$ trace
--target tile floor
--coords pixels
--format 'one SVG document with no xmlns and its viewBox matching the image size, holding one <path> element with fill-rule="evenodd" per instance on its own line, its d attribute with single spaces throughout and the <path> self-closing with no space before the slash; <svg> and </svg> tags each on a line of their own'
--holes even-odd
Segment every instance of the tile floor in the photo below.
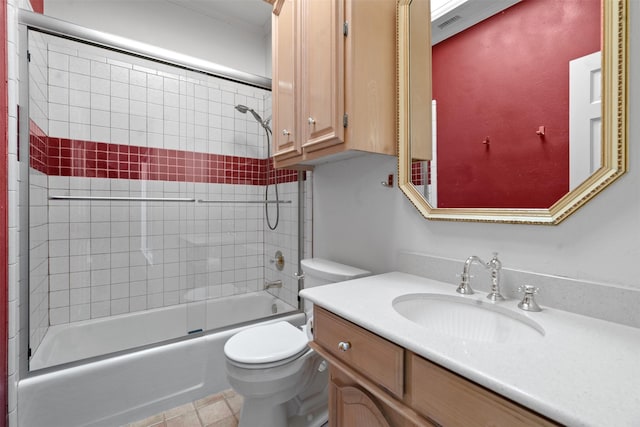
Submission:
<svg viewBox="0 0 640 427">
<path fill-rule="evenodd" d="M 239 412 L 242 404 L 242 396 L 238 395 L 230 389 L 178 407 L 133 423 L 127 425 L 126 427 L 238 427 Z"/>
</svg>

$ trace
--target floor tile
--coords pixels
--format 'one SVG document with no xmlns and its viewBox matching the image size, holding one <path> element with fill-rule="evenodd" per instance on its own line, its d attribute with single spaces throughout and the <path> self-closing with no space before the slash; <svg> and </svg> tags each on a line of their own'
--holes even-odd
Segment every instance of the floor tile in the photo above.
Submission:
<svg viewBox="0 0 640 427">
<path fill-rule="evenodd" d="M 233 416 L 231 416 L 207 425 L 204 427 L 237 427 L 238 425 L 238 420 Z"/>
<path fill-rule="evenodd" d="M 129 427 L 152 427 L 150 426 L 157 427 L 155 426 L 161 423 L 164 422 L 164 418 L 163 414 L 159 414 L 152 416 L 142 420 L 129 424 Z"/>
<path fill-rule="evenodd" d="M 229 389 L 168 410 L 164 412 L 130 424 L 126 427 L 238 427 L 239 414 L 243 401 L 243 397 L 231 389 Z"/>
<path fill-rule="evenodd" d="M 243 403 L 243 397 L 240 395 L 235 395 L 235 396 L 227 398 L 226 400 L 233 414 L 239 414 L 241 408 Z"/>
<path fill-rule="evenodd" d="M 174 408 L 164 412 L 164 416 L 166 420 L 191 412 L 195 413 L 195 408 L 193 403 L 187 403 L 187 404 Z"/>
<path fill-rule="evenodd" d="M 222 400 L 215 403 L 205 406 L 203 406 L 197 409 L 199 415 L 202 422 L 206 426 L 229 417 L 233 415 L 229 407 L 225 401 Z"/>
<path fill-rule="evenodd" d="M 216 394 L 208 396 L 202 399 L 196 400 L 194 403 L 195 407 L 197 408 L 211 404 L 219 401 L 224 399 L 225 397 L 225 392 L 221 392 Z"/>
<path fill-rule="evenodd" d="M 176 417 L 166 420 L 166 427 L 201 427 L 202 425 L 198 416 L 195 411 L 186 413 Z"/>
</svg>

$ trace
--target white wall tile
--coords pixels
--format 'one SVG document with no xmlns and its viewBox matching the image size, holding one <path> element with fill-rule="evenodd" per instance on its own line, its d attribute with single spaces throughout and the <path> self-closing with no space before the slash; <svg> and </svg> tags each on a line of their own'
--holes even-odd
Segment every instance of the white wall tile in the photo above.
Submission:
<svg viewBox="0 0 640 427">
<path fill-rule="evenodd" d="M 130 129 L 134 131 L 145 132 L 146 132 L 147 128 L 147 122 L 146 117 L 143 116 L 131 115 L 129 119 Z M 146 137 L 145 140 L 146 142 Z"/>
<path fill-rule="evenodd" d="M 124 67 L 113 65 L 111 65 L 111 72 L 110 76 L 112 81 L 120 82 L 125 83 L 129 83 L 129 69 Z"/>
<path fill-rule="evenodd" d="M 74 322 L 78 321 L 87 320 L 91 318 L 91 306 L 88 302 L 87 304 L 74 305 L 70 306 L 69 310 L 70 314 L 70 322 Z"/>
<path fill-rule="evenodd" d="M 69 104 L 73 106 L 83 107 L 87 108 L 91 108 L 92 106 L 91 100 L 91 96 L 90 92 L 82 90 L 69 90 Z"/>
<path fill-rule="evenodd" d="M 104 126 L 92 125 L 90 126 L 91 132 L 91 140 L 99 142 L 107 142 L 107 143 L 111 142 L 111 130 L 109 126 Z"/>
<path fill-rule="evenodd" d="M 112 316 L 120 314 L 128 313 L 130 309 L 129 304 L 129 299 L 127 298 L 122 298 L 124 299 L 119 299 L 111 300 L 111 314 Z"/>
<path fill-rule="evenodd" d="M 129 115 L 126 113 L 118 113 L 114 112 L 110 114 L 111 123 L 110 124 L 112 128 L 116 128 L 122 130 L 127 130 L 128 132 L 129 126 Z"/>
<path fill-rule="evenodd" d="M 111 305 L 110 301 L 106 301 L 94 302 L 91 303 L 91 318 L 97 318 L 106 317 L 110 315 L 110 311 Z"/>
<path fill-rule="evenodd" d="M 70 135 L 69 130 L 69 125 L 68 121 L 62 121 L 51 120 L 49 123 L 49 136 L 54 137 L 65 138 L 69 138 Z"/>
<path fill-rule="evenodd" d="M 107 94 L 103 94 L 92 92 L 90 96 L 91 102 L 91 106 L 92 110 L 96 110 L 109 111 L 110 109 L 110 96 Z"/>
<path fill-rule="evenodd" d="M 120 113 L 128 115 L 129 111 L 129 102 L 128 98 L 124 97 L 111 97 L 111 106 L 110 111 L 113 113 Z"/>
<path fill-rule="evenodd" d="M 105 62 L 91 61 L 91 77 L 97 77 L 106 79 L 110 79 L 110 66 L 106 62 L 105 58 Z"/>
<path fill-rule="evenodd" d="M 130 87 L 128 83 L 116 82 L 112 81 L 111 84 L 110 94 L 112 97 L 116 97 L 128 99 L 129 97 L 129 87 Z"/>
<path fill-rule="evenodd" d="M 69 55 L 53 51 L 48 51 L 48 66 L 53 69 L 62 70 L 68 71 L 69 69 L 70 60 Z"/>
<path fill-rule="evenodd" d="M 69 109 L 69 121 L 73 123 L 90 125 L 91 121 L 91 110 L 88 108 L 79 107 L 75 106 L 71 106 Z"/>
<path fill-rule="evenodd" d="M 70 313 L 68 305 L 67 307 L 53 308 L 50 311 L 49 318 L 50 316 L 50 322 L 51 326 L 56 325 L 69 323 L 70 317 Z"/>
<path fill-rule="evenodd" d="M 111 115 L 108 111 L 92 110 L 91 113 L 91 125 L 96 126 L 109 127 L 111 124 Z M 102 141 L 98 139 L 97 141 Z"/>
<path fill-rule="evenodd" d="M 48 78 L 48 85 L 53 86 L 64 88 L 69 88 L 69 72 L 53 69 L 49 69 Z"/>
<path fill-rule="evenodd" d="M 69 59 L 69 69 L 73 72 L 86 75 L 90 75 L 90 62 L 88 59 L 79 57 L 71 56 Z"/>
<path fill-rule="evenodd" d="M 60 291 L 49 291 L 49 303 L 51 308 L 57 308 L 64 307 L 69 305 L 69 290 L 64 290 Z"/>
<path fill-rule="evenodd" d="M 62 87 L 49 86 L 48 91 L 48 98 L 49 102 L 53 103 L 62 104 L 69 104 L 69 92 L 68 88 Z"/>
<path fill-rule="evenodd" d="M 130 84 L 134 85 L 147 87 L 147 73 L 133 69 L 129 71 Z"/>
</svg>

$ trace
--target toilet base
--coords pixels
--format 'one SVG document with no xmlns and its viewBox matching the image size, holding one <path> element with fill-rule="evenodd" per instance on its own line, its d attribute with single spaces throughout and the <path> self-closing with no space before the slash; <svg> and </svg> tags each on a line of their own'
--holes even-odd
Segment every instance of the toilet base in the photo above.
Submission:
<svg viewBox="0 0 640 427">
<path fill-rule="evenodd" d="M 241 410 L 238 427 L 322 427 L 326 425 L 328 421 L 328 407 L 324 406 L 304 415 L 297 415 L 287 418 L 287 412 L 286 403 L 275 406 L 260 399 L 250 399 L 245 401 Z"/>
<path fill-rule="evenodd" d="M 286 403 L 274 406 L 272 402 L 261 399 L 245 399 L 240 414 L 240 418 L 238 427 L 254 427 L 258 426 L 267 427 L 282 427 L 288 425 L 287 416 Z"/>
<path fill-rule="evenodd" d="M 291 417 L 287 420 L 287 427 L 323 427 L 328 426 L 328 407 L 325 407 L 312 412 L 310 414 Z"/>
</svg>

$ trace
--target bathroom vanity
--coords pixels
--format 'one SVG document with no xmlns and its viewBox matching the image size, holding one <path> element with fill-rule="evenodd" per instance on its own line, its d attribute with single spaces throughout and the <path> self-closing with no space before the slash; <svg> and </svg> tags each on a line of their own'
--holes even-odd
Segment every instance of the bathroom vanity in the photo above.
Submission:
<svg viewBox="0 0 640 427">
<path fill-rule="evenodd" d="M 330 401 L 331 426 L 396 426 L 459 425 L 546 426 L 557 425 L 549 420 L 486 389 L 352 323 L 317 306 L 314 311 L 315 327 L 315 340 L 314 349 L 330 362 Z"/>
<path fill-rule="evenodd" d="M 465 296 L 456 294 L 453 285 L 402 273 L 389 273 L 302 291 L 300 295 L 314 303 L 314 341 L 311 345 L 330 363 L 330 424 L 334 426 L 402 426 L 459 425 L 463 426 L 640 425 L 640 395 L 637 388 L 640 378 L 640 369 L 635 361 L 640 351 L 640 330 L 630 327 L 548 308 L 539 313 L 528 313 L 518 309 L 516 299 L 490 304 L 483 293 Z M 487 324 L 480 318 L 466 317 L 466 309 L 447 319 L 447 313 L 456 309 L 453 304 L 469 305 L 484 310 L 498 309 L 504 322 Z M 434 314 L 421 322 L 410 319 L 399 309 L 407 300 L 416 313 L 424 306 Z M 440 315 L 446 321 L 436 324 Z M 438 313 L 440 304 L 445 310 Z"/>
</svg>

